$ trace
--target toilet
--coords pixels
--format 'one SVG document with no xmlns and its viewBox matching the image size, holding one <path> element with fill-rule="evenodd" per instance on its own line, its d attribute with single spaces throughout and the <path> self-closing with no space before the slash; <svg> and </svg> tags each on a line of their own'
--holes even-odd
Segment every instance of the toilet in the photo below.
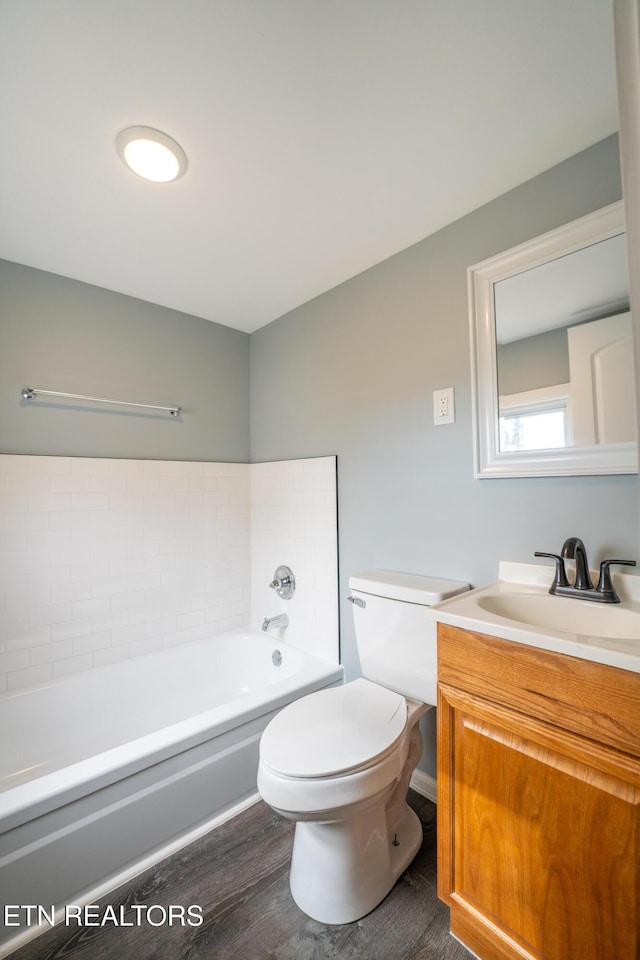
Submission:
<svg viewBox="0 0 640 960">
<path fill-rule="evenodd" d="M 264 801 L 280 814 L 296 823 L 290 871 L 290 888 L 295 903 L 312 918 L 327 924 L 350 923 L 366 915 L 382 901 L 417 853 L 422 841 L 422 824 L 406 801 L 410 778 L 423 752 L 418 720 L 436 701 L 437 660 L 435 619 L 431 605 L 470 588 L 461 582 L 374 569 L 351 577 L 349 581 L 362 677 L 337 687 L 317 691 L 290 704 L 272 719 L 261 736 L 257 786 Z"/>
</svg>

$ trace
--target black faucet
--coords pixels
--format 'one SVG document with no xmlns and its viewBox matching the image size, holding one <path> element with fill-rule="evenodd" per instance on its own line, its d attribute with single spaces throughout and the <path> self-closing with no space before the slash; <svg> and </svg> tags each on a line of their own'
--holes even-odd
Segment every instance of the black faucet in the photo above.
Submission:
<svg viewBox="0 0 640 960">
<path fill-rule="evenodd" d="M 561 552 L 562 558 L 575 560 L 575 574 L 574 589 L 580 591 L 593 589 L 593 585 L 590 577 L 586 551 L 582 540 L 575 537 L 571 537 L 565 540 Z"/>
<path fill-rule="evenodd" d="M 565 540 L 560 555 L 535 551 L 535 556 L 553 558 L 556 563 L 555 577 L 548 592 L 555 595 L 609 603 L 619 603 L 620 599 L 613 586 L 610 571 L 611 565 L 621 565 L 636 566 L 636 561 L 612 559 L 602 561 L 600 565 L 600 574 L 598 584 L 594 587 L 590 577 L 586 551 L 582 540 L 576 537 L 571 537 Z M 567 579 L 564 562 L 566 558 L 576 561 L 574 585 L 570 585 Z"/>
</svg>

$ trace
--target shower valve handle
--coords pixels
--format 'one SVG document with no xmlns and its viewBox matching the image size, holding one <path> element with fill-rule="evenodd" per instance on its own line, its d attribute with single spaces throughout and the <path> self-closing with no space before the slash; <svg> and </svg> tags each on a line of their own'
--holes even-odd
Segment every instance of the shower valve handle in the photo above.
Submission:
<svg viewBox="0 0 640 960">
<path fill-rule="evenodd" d="M 278 590 L 289 585 L 291 581 L 289 577 L 286 577 L 281 579 L 275 578 L 270 584 L 270 588 Z"/>
<path fill-rule="evenodd" d="M 275 590 L 279 597 L 286 600 L 291 598 L 295 591 L 296 582 L 292 570 L 287 566 L 281 565 L 275 571 L 273 580 L 269 584 L 270 588 Z"/>
</svg>

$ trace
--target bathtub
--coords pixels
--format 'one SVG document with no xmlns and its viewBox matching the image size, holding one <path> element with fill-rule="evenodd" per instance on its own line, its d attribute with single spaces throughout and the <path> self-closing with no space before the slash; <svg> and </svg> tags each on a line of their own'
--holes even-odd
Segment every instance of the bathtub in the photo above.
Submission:
<svg viewBox="0 0 640 960">
<path fill-rule="evenodd" d="M 0 697 L 0 904 L 58 906 L 90 902 L 255 800 L 260 732 L 282 706 L 309 692 L 344 681 L 342 667 L 311 656 L 256 629 L 228 633 L 76 675 L 48 685 Z M 19 912 L 20 924 L 0 930 L 0 957 L 36 934 L 28 911 Z"/>
</svg>

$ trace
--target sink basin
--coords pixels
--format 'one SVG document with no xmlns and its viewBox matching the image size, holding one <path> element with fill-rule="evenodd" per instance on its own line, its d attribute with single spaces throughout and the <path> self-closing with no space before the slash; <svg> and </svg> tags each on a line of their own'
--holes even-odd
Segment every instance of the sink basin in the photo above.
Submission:
<svg viewBox="0 0 640 960">
<path fill-rule="evenodd" d="M 549 593 L 549 585 L 553 579 L 554 569 L 551 565 L 527 564 L 501 560 L 498 580 L 445 600 L 434 606 L 438 621 L 444 628 L 448 626 L 505 640 L 510 640 L 538 648 L 640 673 L 640 576 L 623 573 L 614 574 L 614 585 L 622 601 L 618 604 L 556 596 Z"/>
<path fill-rule="evenodd" d="M 593 637 L 631 639 L 640 639 L 640 611 L 635 603 L 633 609 L 617 604 L 603 604 L 554 596 L 547 593 L 538 594 L 510 592 L 490 594 L 476 598 L 477 605 L 487 613 L 522 624 L 547 630 Z"/>
</svg>

